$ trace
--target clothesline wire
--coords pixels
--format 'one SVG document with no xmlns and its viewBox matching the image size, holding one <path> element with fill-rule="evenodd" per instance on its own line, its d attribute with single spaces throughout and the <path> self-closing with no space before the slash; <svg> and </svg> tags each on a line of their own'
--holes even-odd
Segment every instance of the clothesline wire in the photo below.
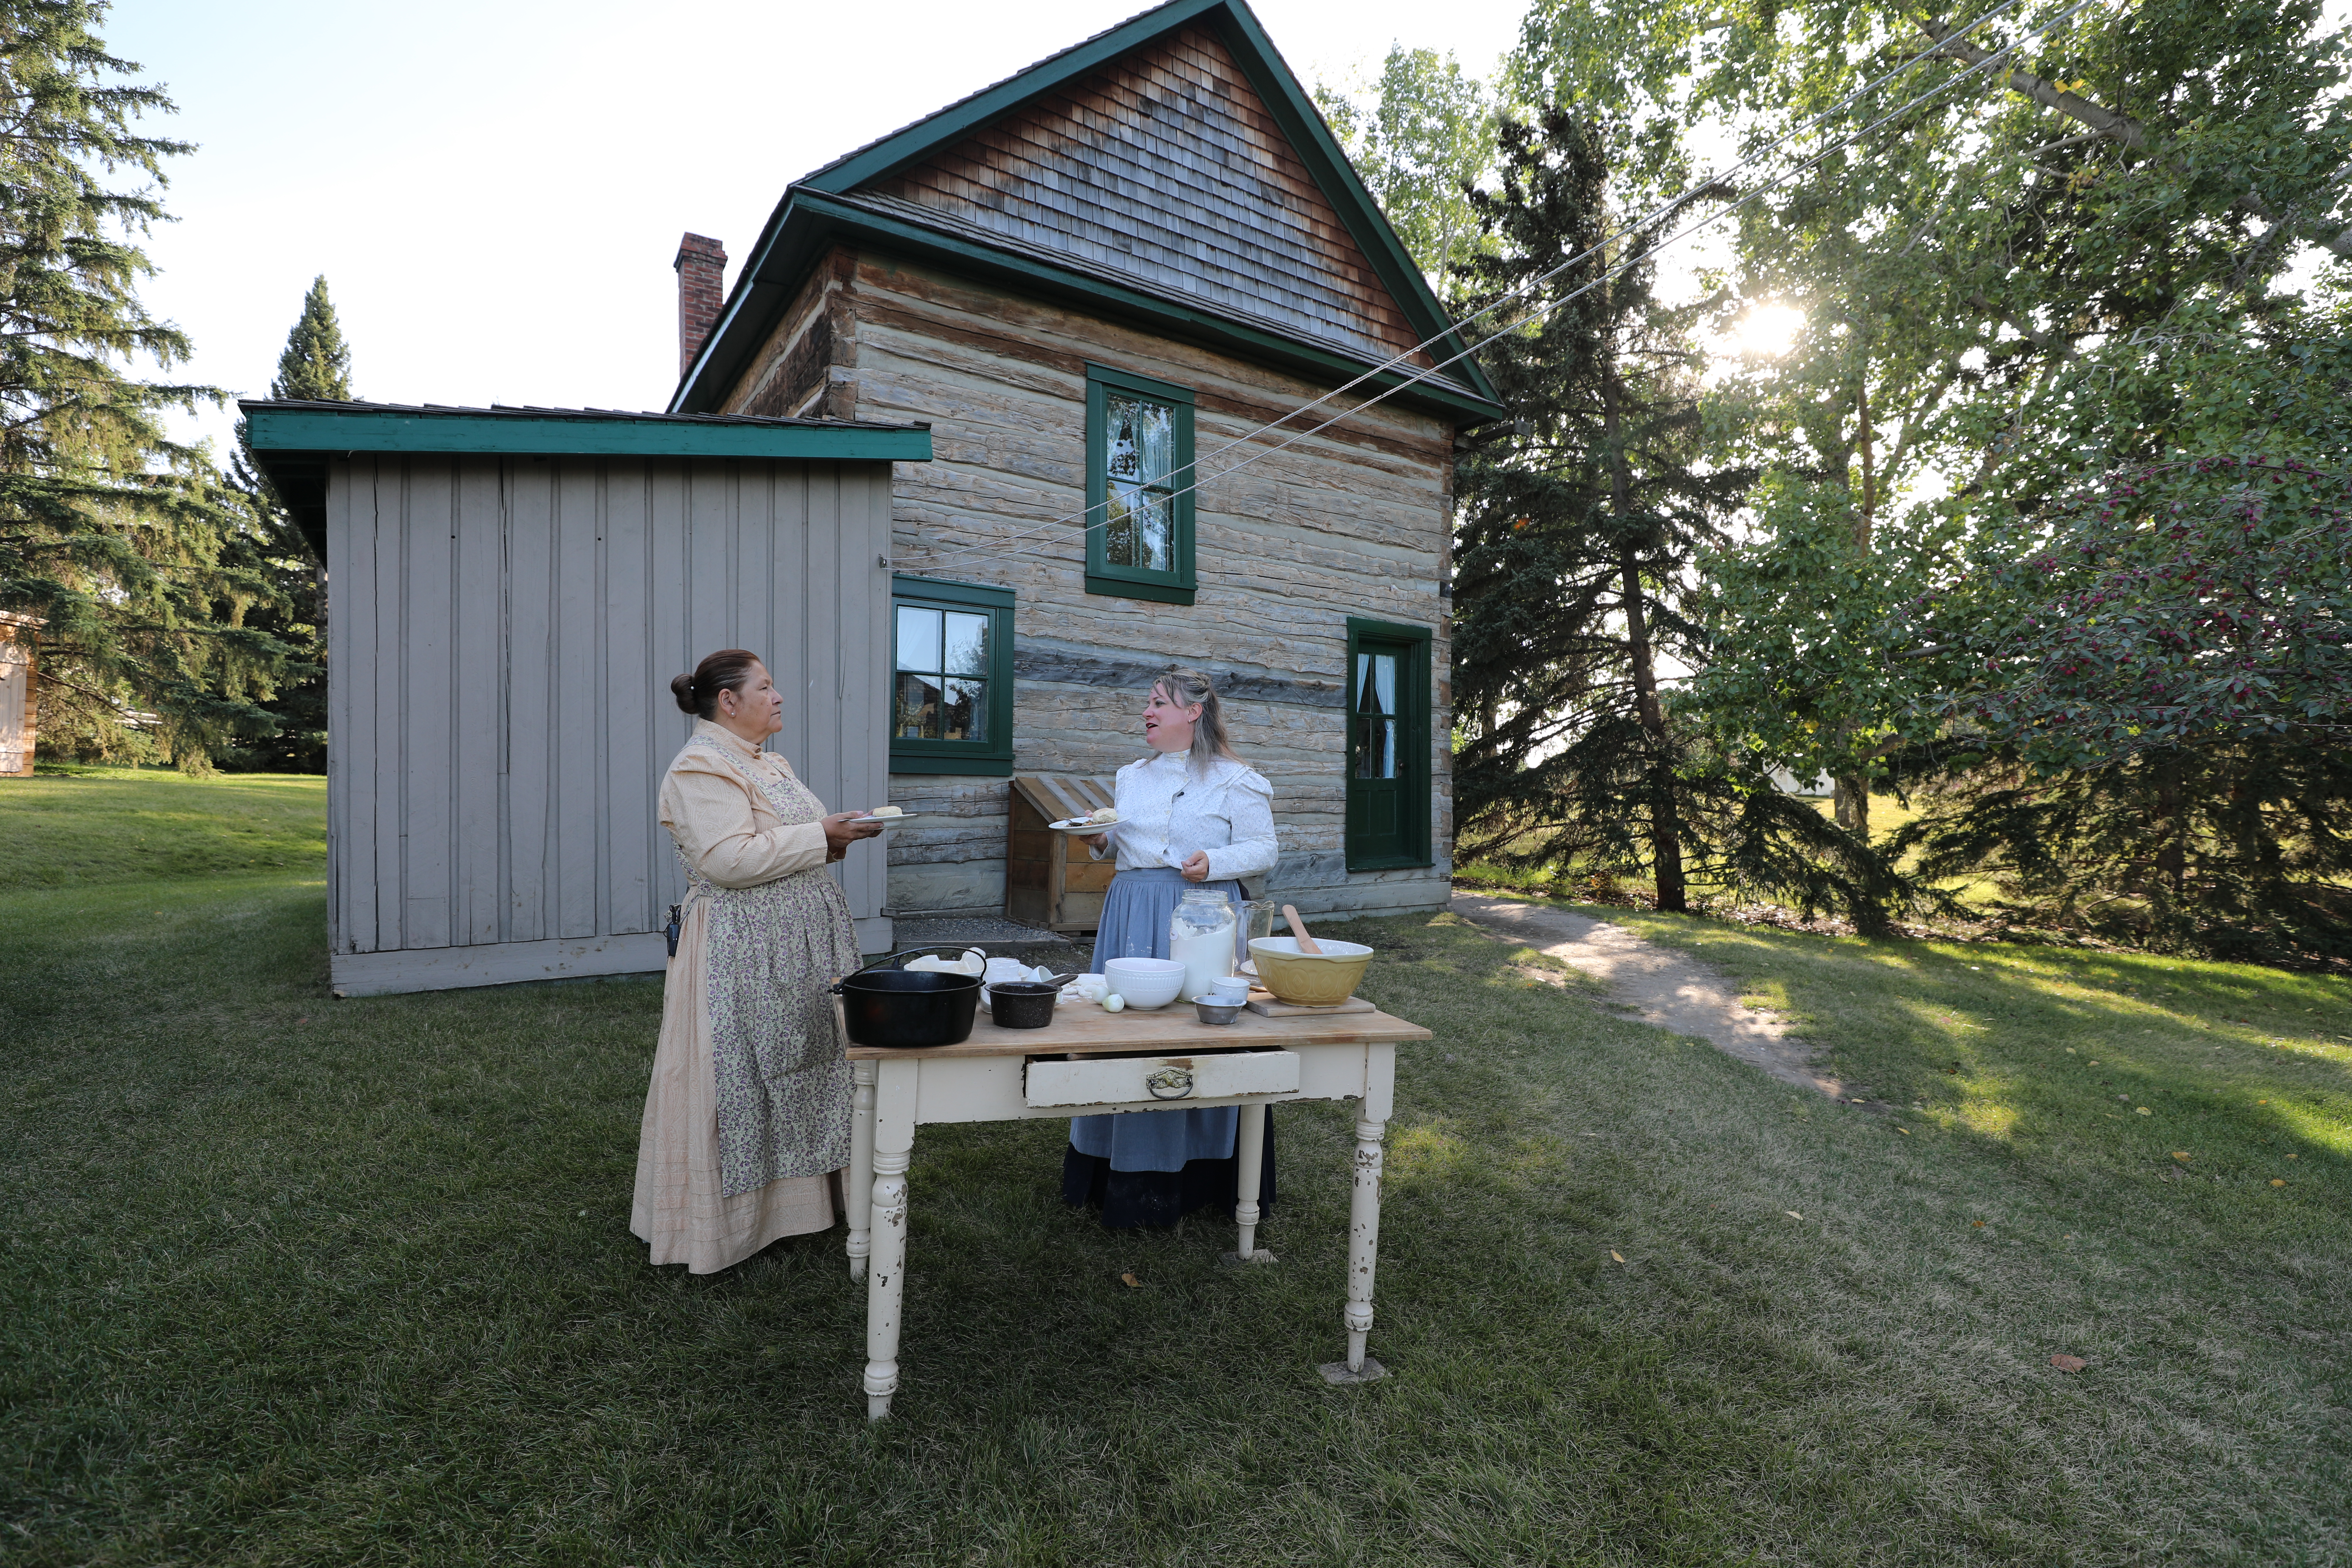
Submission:
<svg viewBox="0 0 2352 1568">
<path fill-rule="evenodd" d="M 1639 234 L 1888 80 L 1916 67 L 1978 26 L 1997 19 L 2024 0 L 2006 0 L 2002 5 L 1895 67 L 1731 169 L 1698 183 L 1693 189 L 1499 298 L 1454 326 L 1313 400 L 1227 441 L 1189 465 L 1196 478 L 1164 494 L 1169 501 L 1250 467 L 1423 382 L 1503 338 L 1518 332 L 1630 268 L 1747 206 L 1926 101 L 1979 74 L 2101 0 L 2082 0 L 1942 82 L 1923 90 L 1871 123 L 1828 144 L 1794 167 L 1664 239 L 1604 268 L 1595 278 L 1491 335 L 1428 367 L 1408 366 L 1409 377 L 1274 445 L 1262 447 L 1238 461 L 1202 477 L 1200 464 L 1276 430 L 1348 391 L 1403 364 L 1406 360 L 1609 247 Z M 1089 516 L 1095 504 L 994 540 L 933 546 L 932 556 L 985 551 L 1064 563 L 1064 556 L 1007 547 Z M 1108 526 L 1107 518 L 1076 530 L 1082 535 Z"/>
</svg>

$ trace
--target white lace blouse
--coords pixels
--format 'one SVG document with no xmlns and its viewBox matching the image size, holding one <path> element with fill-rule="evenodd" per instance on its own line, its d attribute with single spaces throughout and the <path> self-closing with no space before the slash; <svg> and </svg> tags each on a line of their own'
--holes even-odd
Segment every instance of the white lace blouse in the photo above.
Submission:
<svg viewBox="0 0 2352 1568">
<path fill-rule="evenodd" d="M 1278 851 L 1271 809 L 1272 787 L 1259 772 L 1232 759 L 1215 759 L 1206 775 L 1193 773 L 1186 753 L 1158 753 L 1122 767 L 1116 775 L 1114 803 L 1120 819 L 1108 832 L 1119 869 L 1179 868 L 1196 850 L 1208 853 L 1210 881 L 1260 876 L 1275 868 Z"/>
</svg>

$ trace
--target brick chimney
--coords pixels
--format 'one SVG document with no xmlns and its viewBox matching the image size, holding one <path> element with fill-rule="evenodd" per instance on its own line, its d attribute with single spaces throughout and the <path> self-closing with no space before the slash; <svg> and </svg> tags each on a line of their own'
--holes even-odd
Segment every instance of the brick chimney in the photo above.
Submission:
<svg viewBox="0 0 2352 1568">
<path fill-rule="evenodd" d="M 716 239 L 688 232 L 684 234 L 674 264 L 678 275 L 680 376 L 690 367 L 718 320 L 723 300 L 723 280 L 727 257 L 722 244 Z"/>
</svg>

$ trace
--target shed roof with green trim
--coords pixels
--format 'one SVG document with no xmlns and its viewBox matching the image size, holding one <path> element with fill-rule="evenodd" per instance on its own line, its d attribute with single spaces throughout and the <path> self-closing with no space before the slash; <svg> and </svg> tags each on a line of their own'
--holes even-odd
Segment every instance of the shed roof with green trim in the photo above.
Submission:
<svg viewBox="0 0 2352 1568">
<path fill-rule="evenodd" d="M 315 401 L 246 400 L 238 404 L 257 460 L 315 548 L 324 551 L 327 461 L 350 453 L 791 459 L 845 461 L 930 461 L 932 452 L 929 426 L 688 414 L 506 406 L 473 407 Z"/>
</svg>

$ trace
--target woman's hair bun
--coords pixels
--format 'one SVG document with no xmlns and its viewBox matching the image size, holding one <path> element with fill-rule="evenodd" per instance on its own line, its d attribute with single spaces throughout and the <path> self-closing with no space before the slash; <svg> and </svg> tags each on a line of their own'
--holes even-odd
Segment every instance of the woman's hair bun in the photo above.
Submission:
<svg viewBox="0 0 2352 1568">
<path fill-rule="evenodd" d="M 721 649 L 704 658 L 691 675 L 682 674 L 673 677 L 669 687 L 681 710 L 707 720 L 716 717 L 720 693 L 730 690 L 740 692 L 754 670 L 762 665 L 759 657 L 747 649 Z"/>
</svg>

